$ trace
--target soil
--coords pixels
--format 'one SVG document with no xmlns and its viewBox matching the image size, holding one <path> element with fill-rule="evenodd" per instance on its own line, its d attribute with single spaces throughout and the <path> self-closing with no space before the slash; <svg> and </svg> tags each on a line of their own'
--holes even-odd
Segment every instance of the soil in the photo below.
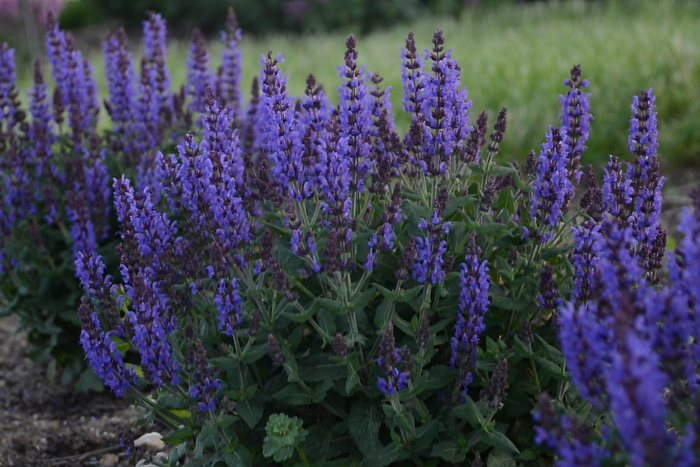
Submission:
<svg viewBox="0 0 700 467">
<path fill-rule="evenodd" d="M 47 379 L 46 365 L 38 364 L 26 357 L 29 345 L 24 334 L 16 333 L 17 321 L 13 317 L 0 319 L 0 467 L 45 467 L 72 466 L 133 467 L 146 455 L 135 450 L 127 455 L 124 447 L 120 446 L 120 427 L 124 427 L 128 434 L 138 437 L 145 433 L 160 430 L 155 426 L 145 426 L 130 429 L 140 417 L 138 411 L 125 400 L 117 398 L 108 392 L 100 393 L 77 394 L 69 387 L 54 383 Z"/>
</svg>

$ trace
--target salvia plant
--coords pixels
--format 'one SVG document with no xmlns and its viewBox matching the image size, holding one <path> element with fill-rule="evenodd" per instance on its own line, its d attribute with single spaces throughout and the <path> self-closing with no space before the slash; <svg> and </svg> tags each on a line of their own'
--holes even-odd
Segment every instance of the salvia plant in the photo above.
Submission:
<svg viewBox="0 0 700 467">
<path fill-rule="evenodd" d="M 547 129 L 541 151 L 528 154 L 524 170 L 498 153 L 508 125 L 505 107 L 490 123 L 486 111 L 474 118 L 459 66 L 438 29 L 429 48 L 421 53 L 411 32 L 401 52 L 403 107 L 412 122 L 406 135 L 398 134 L 383 77 L 360 64 L 356 38 L 348 36 L 335 103 L 311 74 L 302 97 L 288 95 L 282 55 L 263 54 L 247 105 L 241 93 L 240 30 L 230 12 L 220 67 L 214 72 L 202 34 L 195 30 L 189 53 L 186 85 L 174 93 L 166 63 L 165 22 L 155 13 L 144 22 L 144 58 L 135 66 L 124 31 L 109 34 L 103 45 L 108 92 L 104 105 L 113 127 L 102 135 L 95 131 L 100 106 L 90 65 L 52 18 L 45 39 L 55 85 L 51 99 L 39 64 L 28 96 L 30 119 L 20 105 L 11 48 L 0 48 L 0 149 L 2 153 L 2 286 L 7 312 L 19 313 L 24 328 L 53 336 L 42 348 L 57 355 L 58 338 L 68 334 L 105 386 L 145 409 L 144 422 L 156 420 L 168 429 L 169 465 L 450 465 L 482 466 L 696 465 L 697 387 L 700 238 L 700 194 L 683 216 L 679 231 L 685 236 L 663 270 L 667 235 L 660 222 L 662 188 L 653 90 L 645 89 L 633 100 L 629 139 L 632 163 L 611 156 L 600 185 L 591 167 L 581 165 L 592 120 L 587 83 L 576 65 L 564 83 L 559 123 Z M 79 337 L 68 332 L 70 323 L 80 323 Z"/>
</svg>

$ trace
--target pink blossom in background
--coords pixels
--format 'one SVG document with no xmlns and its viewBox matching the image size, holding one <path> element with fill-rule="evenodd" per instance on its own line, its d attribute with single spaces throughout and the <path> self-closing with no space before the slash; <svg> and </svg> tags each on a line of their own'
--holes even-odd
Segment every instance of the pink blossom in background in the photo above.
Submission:
<svg viewBox="0 0 700 467">
<path fill-rule="evenodd" d="M 0 0 L 0 17 L 11 17 L 18 16 L 21 12 L 22 2 L 27 2 L 36 17 L 41 19 L 45 18 L 48 12 L 50 11 L 56 14 L 64 7 L 65 0 Z"/>
</svg>

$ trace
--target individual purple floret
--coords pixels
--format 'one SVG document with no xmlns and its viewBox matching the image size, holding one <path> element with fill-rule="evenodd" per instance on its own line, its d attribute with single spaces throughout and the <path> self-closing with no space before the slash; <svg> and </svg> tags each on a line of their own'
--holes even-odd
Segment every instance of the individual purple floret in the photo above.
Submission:
<svg viewBox="0 0 700 467">
<path fill-rule="evenodd" d="M 400 370 L 402 359 L 400 353 L 395 347 L 395 341 L 393 331 L 393 322 L 388 322 L 380 339 L 378 365 L 386 375 L 386 378 L 379 378 L 377 384 L 381 392 L 390 396 L 403 389 L 408 383 L 410 376 L 409 372 Z"/>
<path fill-rule="evenodd" d="M 194 31 L 187 62 L 188 68 L 186 87 L 186 92 L 191 98 L 189 106 L 193 111 L 200 112 L 204 112 L 205 108 L 206 88 L 214 85 L 210 69 L 210 60 L 202 34 L 197 27 Z"/>
<path fill-rule="evenodd" d="M 226 335 L 232 336 L 243 320 L 243 301 L 239 294 L 239 287 L 235 278 L 230 280 L 224 278 L 219 282 L 215 296 L 214 303 L 219 313 L 218 318 L 218 325 L 220 330 L 224 331 Z"/>
<path fill-rule="evenodd" d="M 541 233 L 540 239 L 544 241 L 551 239 L 553 235 L 551 228 L 558 224 L 567 208 L 566 203 L 567 197 L 573 188 L 568 176 L 567 164 L 568 146 L 559 128 L 550 127 L 547 136 L 547 140 L 542 146 L 542 150 L 537 160 L 536 170 L 537 174 L 533 187 L 530 202 L 530 216 L 538 219 L 543 230 L 546 225 L 550 226 L 549 232 Z"/>
<path fill-rule="evenodd" d="M 243 119 L 241 114 L 243 101 L 241 94 L 240 87 L 242 76 L 241 66 L 242 64 L 242 55 L 239 46 L 241 39 L 241 34 L 233 8 L 229 8 L 226 25 L 227 29 L 221 32 L 221 39 L 225 45 L 222 55 L 222 61 L 218 72 L 217 83 L 217 87 L 218 95 L 227 109 L 233 112 L 232 120 L 238 128 Z"/>
<path fill-rule="evenodd" d="M 473 379 L 471 373 L 475 367 L 476 363 L 477 346 L 481 335 L 485 329 L 484 316 L 488 309 L 489 303 L 488 293 L 489 287 L 489 279 L 487 261 L 479 259 L 480 249 L 476 244 L 476 238 L 473 233 L 469 243 L 469 249 L 464 262 L 461 266 L 459 308 L 454 337 L 451 338 L 451 349 L 450 368 L 458 372 L 458 383 L 455 392 L 459 393 L 462 400 L 466 397 L 467 390 Z"/>
<path fill-rule="evenodd" d="M 562 122 L 561 130 L 562 134 L 566 134 L 566 144 L 569 149 L 567 165 L 570 180 L 579 182 L 582 174 L 580 167 L 580 158 L 586 147 L 585 145 L 589 135 L 592 116 L 590 112 L 590 94 L 586 94 L 582 89 L 588 87 L 588 81 L 581 78 L 581 65 L 575 65 L 571 71 L 571 76 L 564 81 L 564 85 L 570 88 L 568 92 L 560 97 L 562 108 L 561 118 Z"/>
<path fill-rule="evenodd" d="M 351 181 L 351 190 L 359 192 L 364 191 L 365 179 L 372 170 L 373 162 L 370 157 L 372 148 L 370 134 L 373 122 L 372 115 L 373 99 L 365 83 L 364 67 L 358 67 L 357 61 L 356 38 L 351 34 L 346 41 L 345 64 L 338 67 L 339 75 L 346 80 L 338 89 L 339 101 L 339 114 L 340 134 L 341 138 L 346 140 L 344 144 L 339 144 L 337 148 L 340 156 L 348 160 L 350 165 Z"/>
</svg>

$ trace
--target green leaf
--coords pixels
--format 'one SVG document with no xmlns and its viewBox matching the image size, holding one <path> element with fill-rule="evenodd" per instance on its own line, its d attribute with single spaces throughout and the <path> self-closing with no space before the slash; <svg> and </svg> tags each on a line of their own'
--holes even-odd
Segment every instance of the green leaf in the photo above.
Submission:
<svg viewBox="0 0 700 467">
<path fill-rule="evenodd" d="M 158 396 L 156 404 L 156 410 L 173 409 L 185 409 L 189 407 L 189 401 L 185 400 L 181 397 L 171 393 L 164 393 Z"/>
<path fill-rule="evenodd" d="M 250 364 L 255 362 L 263 357 L 267 354 L 267 346 L 264 342 L 263 344 L 252 345 L 246 354 L 240 361 L 245 364 Z"/>
<path fill-rule="evenodd" d="M 516 454 L 521 453 L 518 449 L 510 440 L 506 435 L 498 431 L 490 431 L 482 430 L 481 435 L 481 440 L 488 445 L 498 449 Z"/>
<path fill-rule="evenodd" d="M 541 256 L 544 261 L 548 261 L 555 257 L 565 255 L 571 250 L 571 246 L 567 245 L 567 246 L 544 248 L 542 251 Z"/>
<path fill-rule="evenodd" d="M 322 309 L 326 309 L 332 313 L 341 314 L 347 311 L 344 305 L 339 300 L 328 299 L 324 297 L 317 297 L 314 301 L 314 305 L 318 305 Z"/>
<path fill-rule="evenodd" d="M 290 405 L 306 405 L 311 403 L 312 397 L 296 384 L 287 384 L 284 388 L 273 395 L 272 398 Z"/>
<path fill-rule="evenodd" d="M 394 420 L 398 428 L 415 435 L 415 419 L 412 413 L 405 410 L 403 410 L 395 416 Z"/>
<path fill-rule="evenodd" d="M 487 467 L 516 467 L 517 464 L 513 457 L 511 453 L 498 449 L 494 449 L 489 455 L 486 463 Z"/>
<path fill-rule="evenodd" d="M 165 443 L 178 446 L 191 438 L 193 434 L 193 429 L 190 427 L 184 427 L 169 434 L 161 439 Z"/>
<path fill-rule="evenodd" d="M 425 384 L 425 390 L 433 390 L 442 388 L 453 380 L 455 374 L 446 366 L 440 365 L 436 365 L 431 367 L 428 373 L 428 377 Z"/>
<path fill-rule="evenodd" d="M 336 326 L 334 316 L 327 310 L 323 309 L 318 312 L 317 316 L 319 327 L 327 334 L 332 337 L 336 334 Z"/>
<path fill-rule="evenodd" d="M 392 309 L 392 304 L 394 300 L 387 297 L 385 297 L 381 303 L 377 308 L 374 318 L 374 323 L 377 328 L 383 329 L 387 322 Z"/>
<path fill-rule="evenodd" d="M 376 406 L 372 406 L 365 400 L 360 400 L 351 405 L 348 421 L 348 431 L 353 440 L 358 448 L 364 455 L 368 456 L 382 447 L 378 437 L 379 429 L 382 423 L 381 414 Z"/>
<path fill-rule="evenodd" d="M 195 458 L 201 458 L 206 447 L 213 445 L 218 437 L 217 428 L 212 424 L 209 423 L 204 425 L 204 426 L 197 437 L 194 451 L 193 452 Z"/>
<path fill-rule="evenodd" d="M 423 285 L 420 285 L 407 290 L 400 290 L 396 298 L 396 302 L 408 302 L 412 300 L 416 297 L 423 291 L 424 287 Z"/>
<path fill-rule="evenodd" d="M 472 428 L 477 429 L 486 425 L 486 421 L 477 404 L 467 395 L 465 398 L 464 403 L 452 409 L 452 415 L 460 419 L 466 419 Z"/>
<path fill-rule="evenodd" d="M 314 388 L 313 403 L 320 403 L 325 397 L 328 390 L 334 386 L 334 380 L 327 379 L 319 384 Z"/>
<path fill-rule="evenodd" d="M 439 457 L 448 462 L 455 463 L 463 462 L 466 456 L 459 444 L 455 441 L 449 440 L 447 441 L 443 441 L 435 445 L 432 450 L 430 455 L 434 457 Z"/>
<path fill-rule="evenodd" d="M 521 300 L 517 301 L 510 298 L 499 295 L 494 294 L 489 297 L 491 306 L 505 310 L 520 312 L 526 310 L 526 303 Z"/>
<path fill-rule="evenodd" d="M 392 443 L 379 450 L 374 452 L 365 459 L 365 465 L 373 467 L 384 467 L 389 465 L 394 462 L 402 460 L 409 456 L 409 452 L 401 446 Z"/>
<path fill-rule="evenodd" d="M 263 416 L 263 409 L 262 404 L 258 397 L 254 396 L 252 399 L 237 401 L 236 406 L 236 411 L 250 428 L 254 428 Z"/>
<path fill-rule="evenodd" d="M 239 446 L 234 452 L 224 454 L 224 460 L 228 467 L 248 467 L 252 466 L 252 459 L 247 449 L 243 446 Z"/>
<path fill-rule="evenodd" d="M 398 294 L 394 293 L 394 291 L 388 289 L 380 285 L 375 283 L 373 286 L 382 295 L 387 299 L 392 300 L 396 300 L 398 296 Z"/>
<path fill-rule="evenodd" d="M 369 288 L 363 292 L 358 296 L 355 297 L 350 303 L 351 311 L 356 312 L 364 310 L 372 298 L 374 296 L 375 292 L 374 288 Z"/>
<path fill-rule="evenodd" d="M 354 373 L 349 375 L 346 381 L 345 388 L 345 392 L 349 395 L 351 395 L 352 391 L 356 385 L 360 382 L 360 378 L 358 374 Z"/>
<path fill-rule="evenodd" d="M 416 429 L 416 438 L 411 445 L 413 452 L 422 450 L 428 447 L 434 443 L 436 434 L 439 427 L 438 419 L 433 419 L 426 423 Z"/>
<path fill-rule="evenodd" d="M 302 359 L 298 359 L 298 374 L 301 379 L 308 382 L 313 382 L 325 380 L 334 380 L 343 377 L 347 370 L 346 365 L 332 361 L 333 356 L 326 354 L 318 354 Z"/>
<path fill-rule="evenodd" d="M 541 357 L 535 357 L 535 359 L 539 365 L 544 371 L 552 376 L 561 376 L 562 370 L 560 366 L 553 362 L 545 358 Z"/>
</svg>

